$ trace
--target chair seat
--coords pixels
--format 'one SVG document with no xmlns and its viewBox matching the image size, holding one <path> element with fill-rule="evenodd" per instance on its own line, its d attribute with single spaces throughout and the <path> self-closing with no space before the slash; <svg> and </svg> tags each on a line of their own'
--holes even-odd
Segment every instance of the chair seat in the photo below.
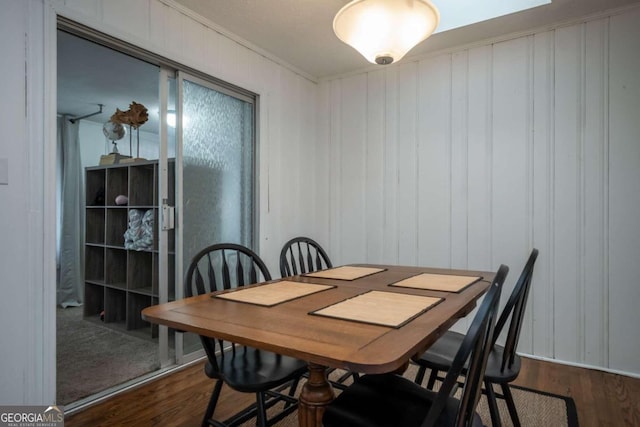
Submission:
<svg viewBox="0 0 640 427">
<path fill-rule="evenodd" d="M 514 360 L 511 366 L 507 366 L 501 371 L 501 365 L 503 358 L 504 347 L 495 344 L 487 361 L 487 365 L 485 373 L 485 379 L 492 383 L 498 384 L 509 383 L 515 380 L 520 372 L 521 364 L 521 357 L 514 353 Z"/>
<path fill-rule="evenodd" d="M 276 387 L 288 381 L 299 377 L 307 371 L 307 362 L 270 352 L 248 347 L 237 346 L 235 356 L 230 349 L 225 352 L 224 357 L 217 357 L 221 372 L 216 372 L 208 361 L 205 366 L 205 372 L 211 379 L 222 379 L 232 388 L 241 392 L 253 393 Z"/>
<path fill-rule="evenodd" d="M 413 359 L 418 364 L 440 371 L 447 371 L 450 367 L 454 357 L 464 339 L 464 335 L 453 331 L 446 331 L 435 343 L 430 346 L 428 350 L 418 357 Z"/>
<path fill-rule="evenodd" d="M 437 393 L 426 389 L 396 374 L 384 374 L 382 375 L 365 375 L 339 395 L 326 409 L 323 419 L 323 427 L 420 427 L 431 407 L 432 402 L 436 399 Z M 454 426 L 460 402 L 454 398 L 449 398 L 443 411 L 438 419 L 436 426 Z M 479 416 L 475 414 L 472 426 L 483 426 Z"/>
<path fill-rule="evenodd" d="M 450 367 L 453 359 L 464 338 L 464 335 L 453 331 L 448 331 L 441 337 L 424 353 L 418 358 L 413 359 L 416 363 L 438 371 L 447 371 Z M 504 347 L 496 344 L 493 347 L 489 355 L 485 373 L 485 379 L 492 383 L 505 383 L 514 381 L 517 377 L 520 370 L 521 360 L 519 356 L 515 354 L 513 363 L 501 370 L 501 365 L 504 351 Z"/>
</svg>

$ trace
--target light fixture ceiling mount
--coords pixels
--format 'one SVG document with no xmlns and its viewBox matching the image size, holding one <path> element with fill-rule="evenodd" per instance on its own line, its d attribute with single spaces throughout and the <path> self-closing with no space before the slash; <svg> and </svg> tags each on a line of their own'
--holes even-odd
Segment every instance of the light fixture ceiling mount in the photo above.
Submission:
<svg viewBox="0 0 640 427">
<path fill-rule="evenodd" d="M 400 60 L 410 50 L 433 33 L 438 25 L 440 16 L 436 7 L 428 0 L 354 0 L 343 7 L 336 15 L 333 22 L 334 31 L 338 38 L 358 51 L 371 63 L 386 65 Z"/>
</svg>

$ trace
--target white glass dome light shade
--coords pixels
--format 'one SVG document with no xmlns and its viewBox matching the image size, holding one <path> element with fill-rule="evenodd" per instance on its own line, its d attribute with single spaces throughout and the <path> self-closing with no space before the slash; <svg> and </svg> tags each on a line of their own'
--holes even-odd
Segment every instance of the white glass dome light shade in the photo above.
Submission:
<svg viewBox="0 0 640 427">
<path fill-rule="evenodd" d="M 440 17 L 438 10 L 429 0 L 354 0 L 343 7 L 336 15 L 333 22 L 334 31 L 338 38 L 358 51 L 371 63 L 384 65 L 399 61 L 410 50 L 433 33 L 438 25 Z"/>
</svg>

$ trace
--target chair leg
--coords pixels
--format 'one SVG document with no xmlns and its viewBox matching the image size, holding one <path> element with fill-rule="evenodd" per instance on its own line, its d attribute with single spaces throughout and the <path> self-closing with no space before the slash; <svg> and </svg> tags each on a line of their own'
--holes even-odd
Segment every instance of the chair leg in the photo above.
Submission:
<svg viewBox="0 0 640 427">
<path fill-rule="evenodd" d="M 292 381 L 288 395 L 291 397 L 294 397 L 299 382 L 300 376 Z M 293 404 L 289 402 L 285 402 L 284 409 L 288 408 L 288 407 Z"/>
<path fill-rule="evenodd" d="M 267 425 L 266 409 L 265 400 L 265 395 L 261 392 L 257 392 L 256 395 L 257 406 L 256 419 L 256 427 L 266 427 Z"/>
<path fill-rule="evenodd" d="M 432 390 L 433 390 L 435 384 L 436 378 L 437 380 L 437 375 L 439 371 L 435 369 L 431 369 L 431 371 L 427 385 L 427 389 Z"/>
<path fill-rule="evenodd" d="M 356 379 L 357 381 L 358 375 L 359 374 L 348 371 L 338 378 L 336 382 L 342 384 L 340 383 L 344 383 L 349 377 L 353 377 L 354 383 Z"/>
<path fill-rule="evenodd" d="M 415 378 L 414 381 L 416 384 L 421 385 L 424 379 L 425 371 L 426 373 L 426 367 L 420 365 L 419 367 Z"/>
<path fill-rule="evenodd" d="M 207 427 L 211 425 L 210 421 L 213 417 L 216 405 L 223 385 L 223 381 L 217 380 L 211 395 L 206 412 L 205 413 L 202 423 L 202 427 Z"/>
<path fill-rule="evenodd" d="M 517 413 L 512 394 L 508 383 L 506 383 L 501 385 L 503 393 L 509 412 L 514 427 L 520 427 L 520 422 Z"/>
<path fill-rule="evenodd" d="M 485 387 L 491 420 L 493 427 L 501 427 L 501 422 L 498 408 L 495 394 L 491 383 L 485 380 Z"/>
</svg>

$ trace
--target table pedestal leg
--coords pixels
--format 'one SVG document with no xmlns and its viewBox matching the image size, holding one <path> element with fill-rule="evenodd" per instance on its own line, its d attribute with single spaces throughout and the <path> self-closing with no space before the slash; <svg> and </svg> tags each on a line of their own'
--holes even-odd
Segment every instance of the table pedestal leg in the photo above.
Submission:
<svg viewBox="0 0 640 427">
<path fill-rule="evenodd" d="M 303 387 L 299 399 L 298 413 L 299 427 L 321 427 L 323 414 L 325 408 L 335 397 L 333 389 L 328 381 L 326 371 L 326 367 L 309 362 L 309 378 Z"/>
</svg>

